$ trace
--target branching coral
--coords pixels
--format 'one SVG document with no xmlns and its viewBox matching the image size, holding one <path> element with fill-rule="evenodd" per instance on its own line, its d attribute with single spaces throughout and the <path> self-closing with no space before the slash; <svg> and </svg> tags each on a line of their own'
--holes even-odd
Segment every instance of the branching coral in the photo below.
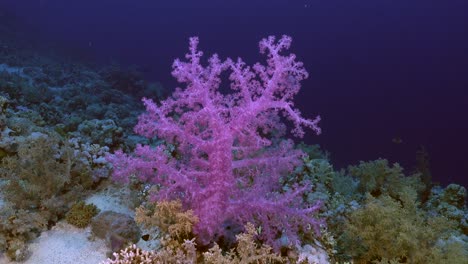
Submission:
<svg viewBox="0 0 468 264">
<path fill-rule="evenodd" d="M 142 250 L 133 245 L 117 253 L 113 253 L 114 257 L 102 263 L 105 264 L 161 263 L 175 263 L 190 264 L 194 263 L 221 264 L 274 263 L 281 263 L 287 260 L 277 254 L 273 253 L 272 248 L 266 245 L 260 245 L 256 242 L 259 232 L 251 223 L 246 225 L 246 233 L 238 234 L 236 246 L 226 253 L 216 244 L 206 251 L 200 251 L 197 247 L 192 232 L 192 226 L 198 220 L 191 211 L 186 212 L 182 211 L 182 207 L 180 201 L 163 201 L 155 205 L 154 211 L 150 211 L 141 207 L 137 210 L 136 219 L 140 224 L 149 225 L 156 225 L 162 229 L 166 235 L 162 239 L 162 246 L 159 250 L 149 251 Z"/>
</svg>

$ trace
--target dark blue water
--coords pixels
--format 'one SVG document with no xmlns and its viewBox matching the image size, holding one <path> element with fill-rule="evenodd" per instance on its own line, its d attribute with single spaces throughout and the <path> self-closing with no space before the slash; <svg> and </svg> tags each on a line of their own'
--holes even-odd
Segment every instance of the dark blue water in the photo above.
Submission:
<svg viewBox="0 0 468 264">
<path fill-rule="evenodd" d="M 144 69 L 148 79 L 160 81 L 165 87 L 172 88 L 177 85 L 170 75 L 172 61 L 186 52 L 188 36 L 200 36 L 200 48 L 207 53 L 217 52 L 223 57 L 243 57 L 249 64 L 260 60 L 257 44 L 260 39 L 269 35 L 289 34 L 294 38 L 292 50 L 305 64 L 311 75 L 305 82 L 296 102 L 305 116 L 321 115 L 323 134 L 315 137 L 311 131 L 305 139 L 306 143 L 318 143 L 332 153 L 331 159 L 337 167 L 382 157 L 402 164 L 410 173 L 415 165 L 416 152 L 423 144 L 430 155 L 433 180 L 446 184 L 450 182 L 468 183 L 468 2 L 463 0 L 437 1 L 407 0 L 322 0 L 318 1 L 308 0 L 189 1 L 121 0 L 84 0 L 78 1 L 56 0 L 1 0 L 0 7 L 15 15 L 24 36 L 29 37 L 46 48 L 66 51 L 73 55 L 105 64 L 112 60 L 139 65 Z"/>
</svg>

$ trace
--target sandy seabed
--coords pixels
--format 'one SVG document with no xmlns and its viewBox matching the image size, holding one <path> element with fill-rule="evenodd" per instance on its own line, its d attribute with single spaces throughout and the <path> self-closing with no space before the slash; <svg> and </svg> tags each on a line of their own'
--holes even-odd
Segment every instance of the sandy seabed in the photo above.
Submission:
<svg viewBox="0 0 468 264">
<path fill-rule="evenodd" d="M 16 262 L 8 260 L 4 255 L 0 253 L 0 264 L 12 264 L 16 263 L 31 264 L 98 264 L 107 259 L 106 253 L 110 250 L 103 239 L 92 238 L 91 229 L 90 227 L 83 229 L 78 228 L 71 225 L 62 220 L 49 230 L 41 233 L 39 237 L 32 241 L 29 245 L 30 256 L 24 262 Z M 120 195 L 116 195 L 115 189 L 107 189 L 93 195 L 86 199 L 86 203 L 94 203 L 101 211 L 110 210 L 134 216 L 134 211 L 124 204 Z M 3 203 L 0 198 L 0 207 Z"/>
</svg>

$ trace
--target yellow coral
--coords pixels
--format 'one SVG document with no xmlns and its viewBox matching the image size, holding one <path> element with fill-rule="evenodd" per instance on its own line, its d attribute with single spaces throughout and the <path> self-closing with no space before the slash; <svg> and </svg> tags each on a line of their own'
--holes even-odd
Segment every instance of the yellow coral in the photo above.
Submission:
<svg viewBox="0 0 468 264">
<path fill-rule="evenodd" d="M 68 223 L 80 228 L 84 228 L 89 225 L 89 224 L 94 216 L 98 214 L 99 210 L 94 204 L 85 204 L 84 200 L 79 202 L 75 203 L 67 213 L 65 218 Z"/>
</svg>

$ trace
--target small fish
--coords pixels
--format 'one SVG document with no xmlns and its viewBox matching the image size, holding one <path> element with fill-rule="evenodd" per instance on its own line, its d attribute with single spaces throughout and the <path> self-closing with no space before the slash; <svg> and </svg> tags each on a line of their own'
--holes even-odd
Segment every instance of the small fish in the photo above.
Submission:
<svg viewBox="0 0 468 264">
<path fill-rule="evenodd" d="M 400 137 L 396 137 L 392 139 L 392 142 L 396 144 L 401 144 L 403 142 L 401 138 Z"/>
</svg>

